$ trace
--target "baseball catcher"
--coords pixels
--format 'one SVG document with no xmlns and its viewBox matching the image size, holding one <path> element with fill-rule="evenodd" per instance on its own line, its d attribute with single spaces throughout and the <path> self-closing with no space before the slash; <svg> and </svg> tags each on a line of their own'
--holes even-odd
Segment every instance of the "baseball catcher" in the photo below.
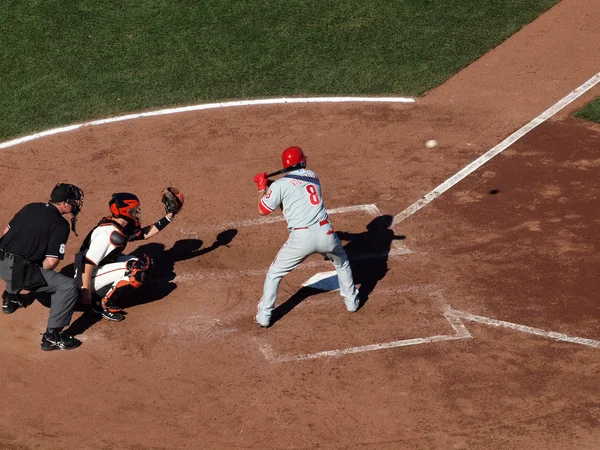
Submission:
<svg viewBox="0 0 600 450">
<path fill-rule="evenodd" d="M 141 227 L 141 206 L 139 198 L 131 193 L 114 193 L 108 204 L 111 215 L 101 219 L 97 226 L 89 232 L 75 258 L 75 278 L 81 293 L 83 303 L 92 304 L 92 310 L 106 319 L 119 322 L 125 318 L 122 312 L 122 300 L 143 285 L 146 272 L 152 268 L 152 259 L 146 255 L 139 256 L 123 255 L 127 242 L 149 239 L 164 229 L 180 211 L 184 202 L 183 194 L 176 188 L 170 187 L 161 191 L 161 200 L 165 208 L 166 215 L 150 226 Z"/>
</svg>

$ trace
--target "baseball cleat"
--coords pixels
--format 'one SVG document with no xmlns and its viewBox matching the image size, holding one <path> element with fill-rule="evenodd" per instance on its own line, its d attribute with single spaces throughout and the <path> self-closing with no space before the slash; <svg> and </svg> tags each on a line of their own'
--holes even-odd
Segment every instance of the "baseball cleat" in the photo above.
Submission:
<svg viewBox="0 0 600 450">
<path fill-rule="evenodd" d="M 40 347 L 42 351 L 65 350 L 71 350 L 76 348 L 81 345 L 81 341 L 65 333 L 59 332 L 56 330 L 54 330 L 50 333 L 47 332 L 43 334 Z"/>
<path fill-rule="evenodd" d="M 268 328 L 269 326 L 269 324 L 267 322 L 266 324 L 262 323 L 258 320 L 258 315 L 254 317 L 254 323 L 258 325 L 263 328 Z"/>
<path fill-rule="evenodd" d="M 18 300 L 18 296 L 15 294 L 10 294 L 5 291 L 2 294 L 2 310 L 4 314 L 12 314 L 18 309 L 23 306 Z"/>
<path fill-rule="evenodd" d="M 356 312 L 360 307 L 360 300 L 357 296 L 354 301 L 354 302 L 351 303 L 346 300 L 345 301 L 345 305 L 347 309 L 348 312 Z"/>
<path fill-rule="evenodd" d="M 118 312 L 112 312 L 108 309 L 104 309 L 101 313 L 102 317 L 108 320 L 113 321 L 121 321 L 125 319 L 124 315 Z"/>
<path fill-rule="evenodd" d="M 94 313 L 99 314 L 104 318 L 111 321 L 121 321 L 125 319 L 124 314 L 116 311 L 111 311 L 107 308 L 103 308 L 99 303 L 94 302 L 91 308 Z"/>
</svg>

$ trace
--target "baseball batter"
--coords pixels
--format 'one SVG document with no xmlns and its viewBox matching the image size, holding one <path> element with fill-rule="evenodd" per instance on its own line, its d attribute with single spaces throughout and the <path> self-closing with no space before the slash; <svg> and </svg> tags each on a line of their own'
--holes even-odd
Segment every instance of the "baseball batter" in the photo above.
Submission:
<svg viewBox="0 0 600 450">
<path fill-rule="evenodd" d="M 127 242 L 151 238 L 167 226 L 183 205 L 183 196 L 175 188 L 169 188 L 167 194 L 163 194 L 163 201 L 167 214 L 151 226 L 141 227 L 141 206 L 138 197 L 130 193 L 114 193 L 108 205 L 112 216 L 103 218 L 95 228 L 87 235 L 75 260 L 75 277 L 77 285 L 81 290 L 84 303 L 91 303 L 94 311 L 109 320 L 120 321 L 125 318 L 122 312 L 121 301 L 143 285 L 146 272 L 151 268 L 152 261 L 148 255 L 139 256 L 123 255 Z M 178 196 L 172 193 L 174 189 Z"/>
<path fill-rule="evenodd" d="M 258 210 L 261 215 L 267 215 L 281 206 L 290 233 L 288 239 L 282 247 L 269 268 L 264 284 L 263 295 L 258 305 L 258 310 L 254 322 L 263 327 L 269 326 L 281 279 L 295 268 L 310 255 L 316 253 L 322 254 L 332 261 L 337 273 L 341 293 L 348 311 L 355 312 L 359 306 L 358 292 L 355 287 L 348 258 L 329 220 L 328 215 L 323 203 L 320 179 L 315 172 L 306 169 L 306 158 L 301 148 L 294 146 L 286 149 L 282 154 L 283 169 L 287 172 L 282 178 L 270 183 L 265 172 L 255 175 L 254 180 L 258 188 Z"/>
</svg>

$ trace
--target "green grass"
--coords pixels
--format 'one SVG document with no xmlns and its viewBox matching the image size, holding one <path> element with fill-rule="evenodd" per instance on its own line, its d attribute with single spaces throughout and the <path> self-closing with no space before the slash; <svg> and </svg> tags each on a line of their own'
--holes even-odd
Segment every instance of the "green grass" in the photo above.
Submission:
<svg viewBox="0 0 600 450">
<path fill-rule="evenodd" d="M 3 0 L 0 16 L 0 140 L 61 125 L 144 109 L 230 99 L 309 95 L 399 95 L 418 96 L 445 80 L 504 40 L 559 0 L 337 0 L 19 0 Z"/>
<path fill-rule="evenodd" d="M 575 116 L 596 123 L 600 123 L 600 96 L 593 101 L 588 104 L 583 108 L 575 114 Z"/>
</svg>

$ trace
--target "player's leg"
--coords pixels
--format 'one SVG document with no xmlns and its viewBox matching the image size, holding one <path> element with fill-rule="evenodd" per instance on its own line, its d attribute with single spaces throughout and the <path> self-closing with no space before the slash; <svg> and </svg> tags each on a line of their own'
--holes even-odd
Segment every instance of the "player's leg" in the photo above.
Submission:
<svg viewBox="0 0 600 450">
<path fill-rule="evenodd" d="M 76 286 L 75 281 L 72 277 L 67 277 L 54 271 L 41 268 L 41 272 L 47 284 L 47 285 L 36 289 L 35 292 L 45 292 L 50 294 L 50 310 L 46 332 L 43 334 L 41 342 L 41 349 L 45 351 L 56 350 L 68 350 L 76 348 L 82 343 L 72 336 L 62 332 L 62 329 L 70 324 L 74 308 L 79 298 L 79 291 Z"/>
<path fill-rule="evenodd" d="M 79 292 L 76 286 L 75 281 L 72 277 L 68 277 L 57 272 L 40 268 L 42 274 L 47 284 L 48 285 L 37 288 L 34 292 L 44 292 L 50 294 L 50 312 L 48 322 L 48 328 L 62 328 L 68 326 L 70 323 L 75 305 L 79 298 Z"/>
<path fill-rule="evenodd" d="M 358 291 L 355 286 L 349 261 L 346 253 L 339 239 L 329 224 L 321 228 L 319 235 L 319 252 L 328 257 L 332 262 L 336 270 L 340 287 L 340 294 L 344 299 L 347 310 L 354 313 L 359 307 L 360 301 L 358 295 Z"/>
<path fill-rule="evenodd" d="M 109 320 L 117 321 L 124 320 L 124 315 L 119 313 L 122 309 L 123 300 L 128 297 L 140 287 L 141 287 L 144 281 L 146 271 L 150 269 L 151 259 L 144 254 L 142 257 L 126 256 L 120 256 L 115 263 L 111 263 L 100 267 L 95 271 L 93 279 L 93 294 L 100 299 L 100 308 L 97 308 L 97 312 L 101 313 L 103 317 Z"/>
<path fill-rule="evenodd" d="M 12 314 L 19 308 L 24 306 L 19 297 L 19 292 L 12 289 L 12 268 L 13 264 L 12 260 L 7 257 L 5 258 L 3 253 L 0 253 L 0 274 L 0 278 L 5 281 L 6 285 L 4 292 L 2 294 L 2 310 L 4 314 Z"/>
<path fill-rule="evenodd" d="M 291 232 L 286 243 L 282 246 L 270 267 L 266 276 L 263 288 L 263 295 L 258 305 L 258 312 L 254 320 L 260 325 L 264 327 L 269 326 L 272 313 L 276 300 L 278 290 L 282 278 L 298 266 L 311 252 L 307 245 L 308 230 L 297 230 Z"/>
</svg>

